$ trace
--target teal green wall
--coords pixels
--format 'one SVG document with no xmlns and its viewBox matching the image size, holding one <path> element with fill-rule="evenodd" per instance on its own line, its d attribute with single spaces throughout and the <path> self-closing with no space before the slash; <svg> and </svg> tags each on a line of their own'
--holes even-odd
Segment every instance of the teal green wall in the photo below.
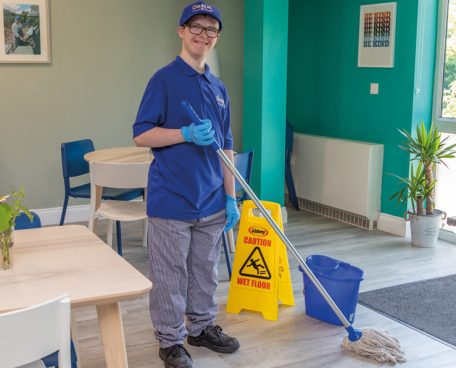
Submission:
<svg viewBox="0 0 456 368">
<path fill-rule="evenodd" d="M 294 125 L 297 132 L 385 144 L 384 157 L 381 212 L 401 216 L 405 209 L 388 200 L 389 196 L 397 190 L 397 180 L 386 173 L 394 173 L 403 177 L 408 175 L 408 155 L 397 147 L 402 139 L 396 128 L 410 129 L 420 120 L 430 121 L 431 115 L 437 0 L 397 0 L 396 42 L 394 68 L 357 68 L 360 5 L 381 1 L 341 0 L 312 1 L 290 0 L 290 15 L 287 117 Z M 379 83 L 379 95 L 369 95 L 370 83 Z M 423 27 L 416 38 L 418 25 Z M 420 94 L 414 94 L 419 84 Z M 421 51 L 417 56 L 417 43 Z M 421 72 L 415 71 L 415 63 Z M 416 82 L 417 74 L 421 80 Z"/>
<path fill-rule="evenodd" d="M 422 0 L 419 3 L 418 12 L 417 39 L 415 73 L 414 98 L 413 103 L 412 122 L 413 130 L 421 121 L 425 121 L 428 126 L 432 120 L 429 103 L 433 98 L 434 71 L 436 55 L 437 23 L 438 15 L 438 0 Z"/>
<path fill-rule="evenodd" d="M 245 81 L 244 96 L 243 142 L 243 149 L 254 148 L 254 162 L 251 185 L 256 193 L 261 199 L 276 202 L 283 205 L 284 201 L 284 170 L 286 105 L 288 21 L 288 1 L 260 0 L 245 0 L 245 14 L 246 18 L 245 27 L 244 74 Z"/>
</svg>

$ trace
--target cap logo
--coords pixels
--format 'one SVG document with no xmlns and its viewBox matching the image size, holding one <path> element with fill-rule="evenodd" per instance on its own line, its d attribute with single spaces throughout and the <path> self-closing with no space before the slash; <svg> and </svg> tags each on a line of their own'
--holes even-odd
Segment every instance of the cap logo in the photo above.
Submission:
<svg viewBox="0 0 456 368">
<path fill-rule="evenodd" d="M 207 4 L 196 4 L 192 6 L 192 12 L 200 11 L 213 12 L 213 7 Z"/>
</svg>

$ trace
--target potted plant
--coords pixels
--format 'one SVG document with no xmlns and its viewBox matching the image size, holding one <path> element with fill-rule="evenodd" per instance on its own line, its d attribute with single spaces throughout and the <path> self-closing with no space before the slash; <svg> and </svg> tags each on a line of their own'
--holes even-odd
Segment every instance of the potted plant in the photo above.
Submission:
<svg viewBox="0 0 456 368">
<path fill-rule="evenodd" d="M 412 136 L 410 133 L 403 129 L 398 130 L 406 139 L 399 147 L 410 154 L 410 172 L 408 178 L 402 178 L 395 175 L 399 179 L 401 186 L 400 190 L 393 194 L 389 199 L 397 199 L 398 203 L 406 203 L 410 200 L 412 209 L 405 212 L 404 216 L 407 221 L 410 220 L 411 226 L 412 244 L 416 246 L 427 247 L 431 247 L 435 246 L 441 224 L 441 220 L 447 217 L 445 213 L 434 208 L 434 195 L 436 182 L 435 175 L 435 164 L 442 164 L 447 166 L 443 160 L 455 157 L 456 152 L 455 148 L 456 144 L 449 145 L 447 141 L 448 137 L 442 139 L 441 134 L 436 126 L 432 123 L 428 131 L 423 121 L 416 129 L 416 137 Z"/>
<path fill-rule="evenodd" d="M 16 218 L 22 210 L 32 221 L 32 217 L 27 208 L 22 205 L 22 201 L 25 195 L 23 188 L 17 192 L 12 192 L 8 195 L 0 197 L 0 269 L 7 269 L 12 267 L 13 258 L 12 251 L 12 247 L 14 244 L 14 227 Z"/>
</svg>

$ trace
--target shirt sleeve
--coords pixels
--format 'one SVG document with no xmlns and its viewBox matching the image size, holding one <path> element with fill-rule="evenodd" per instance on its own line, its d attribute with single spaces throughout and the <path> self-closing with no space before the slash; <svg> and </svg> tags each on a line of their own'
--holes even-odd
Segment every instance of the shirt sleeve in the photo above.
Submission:
<svg viewBox="0 0 456 368">
<path fill-rule="evenodd" d="M 151 79 L 148 84 L 143 95 L 133 127 L 133 138 L 141 134 L 158 126 L 162 126 L 166 119 L 166 106 L 167 102 L 166 93 L 166 88 L 164 83 L 158 74 L 155 74 Z"/>
<path fill-rule="evenodd" d="M 231 125 L 231 120 L 230 116 L 231 114 L 230 109 L 231 109 L 229 97 L 226 93 L 225 95 L 225 115 L 223 123 L 224 135 L 224 145 L 223 149 L 230 150 L 234 149 L 233 148 L 233 140 L 230 123 Z"/>
</svg>

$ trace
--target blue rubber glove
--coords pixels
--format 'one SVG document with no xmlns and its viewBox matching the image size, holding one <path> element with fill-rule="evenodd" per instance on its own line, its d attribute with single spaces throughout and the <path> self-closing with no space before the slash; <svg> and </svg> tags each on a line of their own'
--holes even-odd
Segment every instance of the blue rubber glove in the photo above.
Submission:
<svg viewBox="0 0 456 368">
<path fill-rule="evenodd" d="M 229 195 L 226 195 L 226 211 L 227 223 L 224 229 L 224 231 L 228 231 L 234 227 L 239 220 L 240 216 L 239 210 L 238 209 L 237 202 L 235 198 Z"/>
<path fill-rule="evenodd" d="M 203 146 L 211 145 L 215 140 L 214 136 L 215 132 L 212 128 L 212 124 L 211 120 L 207 119 L 202 119 L 199 124 L 192 123 L 188 126 L 181 127 L 181 132 L 186 142 L 194 143 L 198 145 Z"/>
</svg>

